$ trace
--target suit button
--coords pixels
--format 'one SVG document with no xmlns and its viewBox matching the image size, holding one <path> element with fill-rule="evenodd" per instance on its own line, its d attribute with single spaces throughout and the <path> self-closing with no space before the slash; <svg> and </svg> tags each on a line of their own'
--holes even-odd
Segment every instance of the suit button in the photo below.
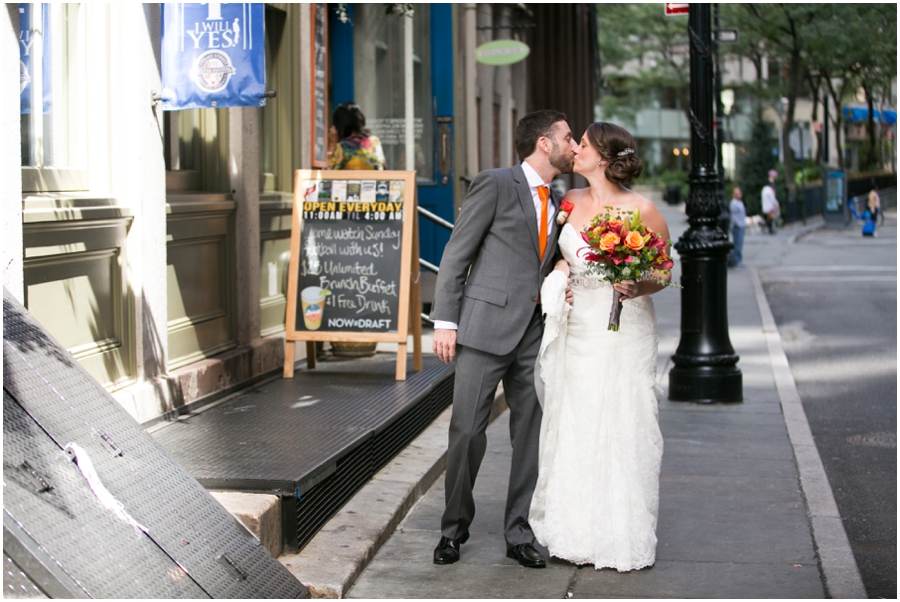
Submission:
<svg viewBox="0 0 900 602">
<path fill-rule="evenodd" d="M 531 299 L 532 302 L 537 302 L 537 296 L 532 296 Z"/>
</svg>

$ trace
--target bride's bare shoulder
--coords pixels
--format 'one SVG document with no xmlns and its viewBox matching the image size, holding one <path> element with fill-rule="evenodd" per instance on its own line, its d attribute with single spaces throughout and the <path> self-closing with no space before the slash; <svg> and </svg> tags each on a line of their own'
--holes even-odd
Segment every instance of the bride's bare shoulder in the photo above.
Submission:
<svg viewBox="0 0 900 602">
<path fill-rule="evenodd" d="M 577 205 L 581 199 L 585 198 L 589 195 L 589 191 L 588 187 L 583 189 L 572 189 L 568 190 L 564 196 L 564 199 L 569 201 Z"/>
</svg>

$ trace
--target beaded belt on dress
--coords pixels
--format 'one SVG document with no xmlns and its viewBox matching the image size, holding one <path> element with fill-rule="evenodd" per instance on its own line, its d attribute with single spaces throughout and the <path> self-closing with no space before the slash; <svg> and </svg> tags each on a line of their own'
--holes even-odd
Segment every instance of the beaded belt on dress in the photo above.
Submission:
<svg viewBox="0 0 900 602">
<path fill-rule="evenodd" d="M 572 276 L 570 283 L 572 287 L 582 289 L 596 289 L 611 286 L 609 282 L 595 277 L 576 276 Z"/>
</svg>

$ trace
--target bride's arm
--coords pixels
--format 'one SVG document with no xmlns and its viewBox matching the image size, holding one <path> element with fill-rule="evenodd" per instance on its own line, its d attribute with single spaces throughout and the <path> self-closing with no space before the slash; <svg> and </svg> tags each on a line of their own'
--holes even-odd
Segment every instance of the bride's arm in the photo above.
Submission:
<svg viewBox="0 0 900 602">
<path fill-rule="evenodd" d="M 569 277 L 570 273 L 569 266 L 566 260 L 561 258 L 555 263 L 554 270 L 562 271 L 567 278 Z"/>
<path fill-rule="evenodd" d="M 615 289 L 622 293 L 622 300 L 630 299 L 645 295 L 651 295 L 666 287 L 658 281 L 670 281 L 672 272 L 667 273 L 651 270 L 652 279 L 633 281 L 625 281 L 614 285 Z M 670 234 L 665 220 L 652 203 L 646 200 L 640 205 L 641 217 L 646 226 L 665 240 L 669 240 Z"/>
</svg>

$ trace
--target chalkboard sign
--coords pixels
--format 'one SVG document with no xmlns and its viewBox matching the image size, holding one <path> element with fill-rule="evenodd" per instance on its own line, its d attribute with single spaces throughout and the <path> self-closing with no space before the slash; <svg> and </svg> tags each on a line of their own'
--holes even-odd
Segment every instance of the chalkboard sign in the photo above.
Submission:
<svg viewBox="0 0 900 602">
<path fill-rule="evenodd" d="M 312 73 L 313 77 L 312 96 L 312 121 L 313 167 L 325 167 L 327 159 L 327 146 L 328 124 L 326 74 L 327 46 L 327 6 L 323 4 L 312 4 L 311 8 L 312 14 Z"/>
<path fill-rule="evenodd" d="M 286 324 L 287 350 L 285 360 L 285 377 L 293 375 L 293 341 L 325 341 L 398 342 L 398 380 L 405 379 L 407 337 L 412 324 L 415 353 L 414 364 L 420 370 L 421 354 L 421 323 L 419 317 L 418 258 L 415 171 L 318 171 L 300 170 L 296 172 Z M 315 355 L 308 346 L 307 363 L 315 367 Z"/>
</svg>

